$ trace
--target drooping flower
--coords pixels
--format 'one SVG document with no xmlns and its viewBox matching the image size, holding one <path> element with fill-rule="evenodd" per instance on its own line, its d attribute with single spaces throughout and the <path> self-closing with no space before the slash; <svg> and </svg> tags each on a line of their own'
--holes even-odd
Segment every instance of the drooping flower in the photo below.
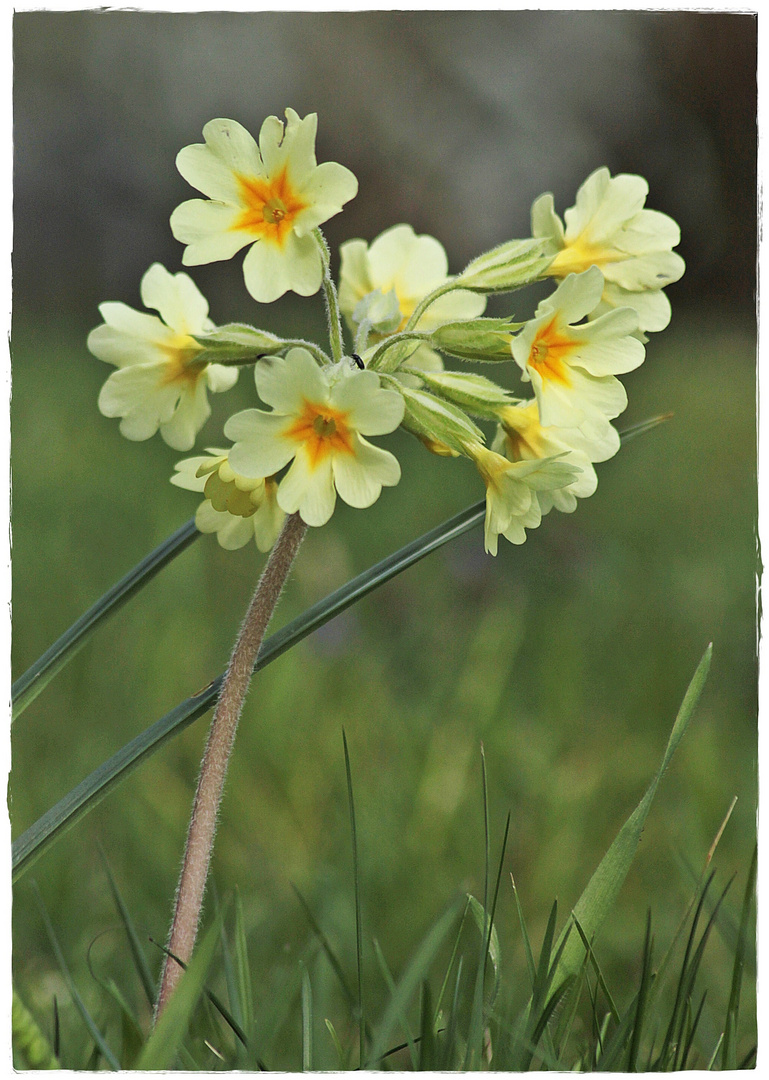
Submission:
<svg viewBox="0 0 769 1080">
<path fill-rule="evenodd" d="M 259 550 L 265 552 L 271 549 L 280 531 L 285 517 L 276 500 L 277 482 L 273 477 L 251 479 L 234 472 L 228 461 L 228 451 L 209 447 L 206 456 L 188 458 L 178 463 L 170 482 L 184 489 L 203 493 L 207 497 L 198 507 L 195 517 L 195 525 L 203 533 L 216 533 L 219 544 L 226 549 L 234 551 L 254 539 Z"/>
<path fill-rule="evenodd" d="M 570 428 L 599 427 L 622 412 L 628 403 L 625 389 L 615 376 L 635 369 L 643 362 L 645 354 L 644 344 L 633 336 L 639 325 L 636 311 L 628 307 L 613 310 L 587 322 L 579 323 L 583 318 L 593 312 L 601 297 L 603 278 L 600 270 L 594 266 L 583 273 L 568 275 L 551 296 L 538 305 L 535 315 L 512 340 L 511 353 L 522 370 L 524 381 L 531 381 L 539 408 L 540 420 L 543 425 Z"/>
<path fill-rule="evenodd" d="M 183 273 L 171 274 L 158 262 L 146 272 L 141 283 L 141 298 L 145 306 L 158 311 L 161 317 L 137 311 L 121 302 L 105 302 L 98 308 L 105 321 L 88 335 L 88 348 L 98 359 L 117 366 L 102 388 L 98 401 L 100 411 L 107 417 L 121 417 L 120 431 L 127 438 L 139 441 L 151 438 L 158 430 L 167 444 L 177 450 L 189 450 L 210 414 L 207 391 L 224 391 L 234 386 L 239 369 L 218 364 L 195 363 L 195 357 L 203 348 L 193 337 L 216 329 L 208 316 L 208 304 L 189 276 Z"/>
<path fill-rule="evenodd" d="M 631 306 L 637 311 L 641 331 L 660 331 L 668 325 L 671 313 L 670 304 L 662 289 L 680 278 L 685 270 L 684 260 L 672 250 L 680 241 L 680 229 L 674 220 L 663 213 L 643 208 L 649 190 L 647 182 L 639 175 L 621 174 L 611 178 L 608 168 L 598 168 L 579 188 L 575 206 L 565 211 L 565 227 L 555 212 L 552 194 L 541 195 L 532 206 L 532 232 L 534 237 L 549 239 L 555 259 L 544 274 L 561 279 L 570 273 L 581 273 L 595 264 L 602 271 L 605 281 L 599 313 L 614 307 Z"/>
<path fill-rule="evenodd" d="M 428 235 L 417 235 L 409 224 L 399 224 L 383 232 L 369 245 L 362 239 L 349 240 L 340 246 L 341 259 L 339 297 L 340 308 L 352 329 L 356 330 L 365 311 L 373 321 L 372 343 L 403 329 L 420 301 L 448 280 L 448 260 L 445 250 L 438 240 Z M 479 317 L 486 307 L 486 296 L 457 288 L 438 298 L 428 306 L 418 322 L 416 329 L 429 331 L 446 322 Z M 426 345 L 422 345 L 409 359 L 409 364 L 427 370 L 441 370 L 440 356 Z M 382 322 L 376 323 L 377 306 L 382 312 Z M 368 305 L 360 305 L 366 298 L 370 298 Z"/>
<path fill-rule="evenodd" d="M 400 393 L 381 389 L 378 376 L 372 371 L 359 370 L 345 362 L 321 369 L 306 349 L 294 348 L 283 358 L 266 358 L 256 365 L 255 376 L 259 397 L 274 410 L 270 412 L 250 408 L 228 419 L 224 434 L 235 443 L 228 458 L 233 469 L 246 476 L 273 475 L 291 462 L 291 466 L 278 485 L 277 502 L 286 513 L 298 512 L 309 526 L 323 525 L 333 514 L 337 493 L 351 506 L 362 508 L 375 503 L 383 486 L 393 486 L 400 480 L 400 467 L 394 455 L 370 443 L 362 436 L 387 434 L 395 430 L 403 417 L 404 405 Z"/>
<path fill-rule="evenodd" d="M 577 499 L 591 496 L 597 488 L 597 476 L 592 462 L 605 459 L 613 455 L 619 447 L 619 437 L 614 429 L 607 423 L 602 439 L 588 440 L 581 431 L 541 426 L 536 400 L 506 406 L 498 412 L 499 428 L 491 448 L 512 461 L 535 461 L 547 458 L 557 458 L 579 470 L 572 483 L 561 488 L 536 491 L 540 509 L 543 515 L 554 507 L 564 512 L 571 512 L 576 509 Z M 610 437 L 609 432 L 613 433 L 616 439 Z"/>
<path fill-rule="evenodd" d="M 188 200 L 176 208 L 170 220 L 174 236 L 187 246 L 183 256 L 184 265 L 196 265 L 230 258 L 247 245 L 251 245 L 242 265 L 247 289 L 258 302 L 272 302 L 290 289 L 305 297 L 316 293 L 322 284 L 323 270 L 321 250 L 311 231 L 342 210 L 342 206 L 357 194 L 358 182 L 350 170 L 332 161 L 317 165 L 315 153 L 317 114 L 300 118 L 294 110 L 286 109 L 286 127 L 276 116 L 269 116 L 262 125 L 258 143 L 237 121 L 214 119 L 203 128 L 205 142 L 184 147 L 177 156 L 178 171 L 193 186 L 209 198 Z"/>
<path fill-rule="evenodd" d="M 466 445 L 465 451 L 476 465 L 486 487 L 485 548 L 488 553 L 496 556 L 500 534 L 514 544 L 525 543 L 527 528 L 535 528 L 540 524 L 542 513 L 538 497 L 542 493 L 567 487 L 578 478 L 578 467 L 573 463 L 554 458 L 512 461 L 478 443 Z"/>
</svg>

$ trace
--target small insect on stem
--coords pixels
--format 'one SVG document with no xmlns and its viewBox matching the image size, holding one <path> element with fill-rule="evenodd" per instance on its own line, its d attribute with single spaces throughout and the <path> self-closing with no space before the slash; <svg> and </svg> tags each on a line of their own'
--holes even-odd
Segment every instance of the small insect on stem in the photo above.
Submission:
<svg viewBox="0 0 769 1080">
<path fill-rule="evenodd" d="M 365 370 L 365 366 L 361 358 L 358 354 L 353 352 L 350 357 L 354 360 L 357 367 L 362 370 Z"/>
</svg>

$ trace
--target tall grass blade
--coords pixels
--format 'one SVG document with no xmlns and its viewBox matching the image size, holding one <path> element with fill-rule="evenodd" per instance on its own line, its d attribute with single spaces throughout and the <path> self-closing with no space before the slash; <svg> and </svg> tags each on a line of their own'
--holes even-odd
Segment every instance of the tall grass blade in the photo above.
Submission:
<svg viewBox="0 0 769 1080">
<path fill-rule="evenodd" d="M 136 1071 L 172 1070 L 188 1029 L 194 1010 L 204 990 L 204 983 L 220 937 L 220 918 L 209 927 L 191 959 L 166 1007 L 157 1021 L 135 1064 Z"/>
<path fill-rule="evenodd" d="M 183 731 L 213 705 L 218 695 L 222 680 L 221 675 L 206 687 L 176 707 L 130 742 L 95 770 L 20 836 L 12 847 L 14 881 L 27 870 L 52 842 L 74 825 L 124 779 L 172 738 Z M 328 621 L 368 594 L 449 541 L 463 534 L 484 520 L 485 503 L 481 501 L 445 522 L 356 577 L 279 630 L 263 643 L 254 670 L 260 670 Z"/>
<path fill-rule="evenodd" d="M 645 1010 L 651 976 L 652 954 L 651 911 L 649 908 L 647 915 L 640 986 L 637 997 L 634 1021 L 629 1046 L 627 1072 L 633 1072 L 637 1071 L 638 1056 L 645 1018 Z"/>
<path fill-rule="evenodd" d="M 736 1036 L 738 1025 L 741 990 L 746 952 L 747 952 L 750 911 L 753 903 L 757 871 L 757 844 L 754 849 L 748 874 L 741 912 L 737 943 L 735 953 L 730 994 L 725 1022 L 722 1061 L 722 1069 L 733 1069 L 737 1068 L 736 1053 Z"/>
<path fill-rule="evenodd" d="M 309 975 L 307 968 L 303 966 L 302 971 L 301 1006 L 302 1012 L 302 1068 L 305 1073 L 313 1070 L 313 1015 L 312 990 Z"/>
<path fill-rule="evenodd" d="M 14 1067 L 18 1069 L 50 1070 L 62 1068 L 48 1041 L 42 1032 L 33 1016 L 22 1001 L 14 987 L 12 994 L 11 1026 Z"/>
<path fill-rule="evenodd" d="M 712 644 L 706 650 L 688 687 L 672 730 L 660 767 L 639 804 L 624 824 L 594 873 L 574 909 L 574 913 L 589 940 L 593 939 L 615 902 L 632 864 L 651 805 L 661 780 L 690 720 L 707 678 L 712 656 Z M 580 970 L 583 953 L 581 939 L 571 934 L 571 939 L 562 956 L 556 982 Z"/>
<path fill-rule="evenodd" d="M 239 892 L 236 887 L 235 896 L 235 915 L 234 942 L 236 977 L 241 1016 L 240 1020 L 247 1038 L 250 1034 L 253 1024 L 254 1004 L 247 943 L 244 920 L 242 902 Z"/>
<path fill-rule="evenodd" d="M 419 1057 L 417 1067 L 419 1071 L 432 1071 L 435 1066 L 436 1053 L 432 1001 L 430 987 L 428 980 L 423 980 L 422 987 L 419 1046 Z"/>
<path fill-rule="evenodd" d="M 483 821 L 484 825 L 484 890 L 480 924 L 481 940 L 465 1062 L 465 1071 L 479 1067 L 483 1050 L 484 1008 L 486 959 L 488 950 L 487 942 L 490 930 L 489 909 L 490 841 L 487 779 L 484 745 L 481 743 L 481 762 Z M 478 912 L 472 905 L 476 898 L 471 898 L 471 908 L 478 921 Z"/>
<path fill-rule="evenodd" d="M 463 958 L 460 957 L 457 967 L 454 990 L 449 1018 L 448 1027 L 446 1031 L 441 1066 L 444 1071 L 448 1071 L 455 1065 L 458 1023 L 459 1017 L 459 997 L 462 978 Z"/>
<path fill-rule="evenodd" d="M 89 609 L 12 685 L 12 719 L 16 719 L 85 644 L 102 621 L 120 609 L 126 602 L 200 535 L 192 519 L 176 531 L 111 588 Z"/>
<path fill-rule="evenodd" d="M 530 938 L 527 929 L 518 891 L 512 873 L 511 880 L 519 921 L 521 928 L 528 973 L 532 989 L 533 989 L 536 977 L 536 970 Z"/>
<path fill-rule="evenodd" d="M 312 930 L 325 954 L 339 983 L 341 989 L 349 1005 L 354 1008 L 356 1007 L 356 997 L 347 980 L 340 962 L 327 937 L 319 925 L 308 903 L 296 885 L 292 881 L 291 886 L 301 905 Z"/>
<path fill-rule="evenodd" d="M 436 1024 L 438 1020 L 443 999 L 448 983 L 449 978 L 457 953 L 467 913 L 470 906 L 470 900 L 468 896 L 460 921 L 451 955 L 446 970 L 439 995 L 436 1003 L 434 1020 Z M 462 957 L 458 963 L 462 963 Z"/>
<path fill-rule="evenodd" d="M 405 1011 L 414 993 L 428 973 L 429 968 L 458 914 L 460 903 L 455 903 L 439 918 L 424 938 L 397 984 L 374 1035 L 373 1043 L 366 1064 L 367 1069 L 376 1068 L 387 1050 L 391 1032 L 400 1015 Z"/>
<path fill-rule="evenodd" d="M 94 1042 L 95 1048 L 114 1071 L 120 1071 L 120 1065 L 118 1061 L 92 1017 L 78 991 L 65 960 L 51 921 L 36 884 L 33 883 L 34 894 L 44 923 L 47 934 L 69 993 Z"/>
<path fill-rule="evenodd" d="M 364 1007 L 363 986 L 362 925 L 360 879 L 359 875 L 358 846 L 354 800 L 349 752 L 345 729 L 342 730 L 351 830 L 355 911 L 357 979 L 357 1009 L 359 1032 L 359 1064 L 362 1069 L 366 1047 L 366 1023 Z"/>
<path fill-rule="evenodd" d="M 151 1009 L 154 1009 L 155 999 L 155 982 L 138 935 L 127 907 L 119 890 L 104 853 L 100 852 L 111 893 L 125 930 L 132 959 L 146 998 Z"/>
<path fill-rule="evenodd" d="M 397 995 L 397 987 L 378 941 L 374 939 L 374 947 L 375 955 L 390 996 L 390 1000 L 397 1001 L 399 1009 L 398 1018 L 406 1039 L 406 1043 L 388 1050 L 382 1057 L 383 1059 L 400 1050 L 408 1047 L 413 1070 L 418 1070 L 418 1058 L 415 1038 L 407 1017 L 406 1008 L 407 1002 L 404 1002 L 403 998 Z"/>
</svg>

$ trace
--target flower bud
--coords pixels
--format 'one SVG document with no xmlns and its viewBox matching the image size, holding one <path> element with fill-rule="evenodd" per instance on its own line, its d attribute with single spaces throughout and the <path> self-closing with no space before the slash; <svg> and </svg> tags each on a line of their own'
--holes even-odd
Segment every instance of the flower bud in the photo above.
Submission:
<svg viewBox="0 0 769 1080">
<path fill-rule="evenodd" d="M 548 248 L 548 243 L 540 239 L 511 240 L 474 259 L 456 279 L 458 286 L 473 291 L 487 293 L 512 291 L 534 282 L 541 276 L 553 260 L 554 254 L 544 254 Z"/>
</svg>

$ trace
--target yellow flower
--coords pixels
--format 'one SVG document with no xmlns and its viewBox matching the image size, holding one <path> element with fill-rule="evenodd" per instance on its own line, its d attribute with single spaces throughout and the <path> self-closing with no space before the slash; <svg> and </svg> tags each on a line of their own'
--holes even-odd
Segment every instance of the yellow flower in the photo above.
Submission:
<svg viewBox="0 0 769 1080">
<path fill-rule="evenodd" d="M 205 493 L 205 501 L 200 504 L 195 515 L 195 525 L 203 533 L 216 533 L 219 544 L 225 549 L 234 550 L 254 539 L 259 550 L 265 552 L 271 549 L 280 531 L 285 517 L 276 500 L 277 483 L 273 477 L 252 479 L 234 472 L 228 461 L 228 451 L 209 447 L 206 456 L 188 458 L 178 463 L 171 483 L 184 489 Z"/>
<path fill-rule="evenodd" d="M 293 109 L 286 109 L 286 126 L 275 116 L 268 117 L 262 125 L 258 144 L 240 123 L 226 119 L 211 120 L 203 129 L 205 143 L 187 146 L 177 155 L 177 166 L 183 178 L 209 198 L 185 201 L 172 213 L 171 226 L 174 236 L 187 246 L 183 256 L 184 265 L 196 265 L 230 258 L 247 245 L 251 245 L 242 265 L 247 289 L 258 302 L 272 302 L 290 289 L 305 297 L 316 293 L 322 284 L 323 270 L 321 250 L 311 231 L 337 213 L 357 192 L 357 180 L 346 167 L 330 161 L 317 166 L 315 154 L 316 113 L 301 119 Z"/>
<path fill-rule="evenodd" d="M 379 497 L 382 487 L 398 484 L 401 469 L 394 455 L 368 442 L 362 435 L 380 435 L 394 431 L 404 417 L 403 397 L 396 392 L 381 389 L 378 376 L 372 371 L 358 370 L 346 361 L 321 369 L 306 349 L 294 348 L 285 357 L 264 359 L 256 365 L 255 375 L 258 394 L 274 411 L 246 410 L 228 419 L 224 434 L 235 442 L 229 456 L 232 467 L 245 476 L 273 475 L 291 462 L 291 466 L 278 485 L 277 502 L 286 513 L 298 512 L 309 526 L 323 525 L 333 514 L 337 492 L 351 507 L 369 507 Z"/>
<path fill-rule="evenodd" d="M 662 289 L 680 278 L 686 268 L 683 259 L 672 250 L 680 241 L 680 229 L 674 220 L 660 212 L 644 208 L 649 185 L 642 177 L 626 173 L 611 178 L 608 168 L 599 168 L 581 185 L 576 198 L 576 205 L 565 212 L 565 227 L 554 211 L 553 195 L 544 193 L 532 206 L 532 233 L 535 238 L 546 238 L 555 257 L 545 275 L 562 279 L 571 273 L 580 273 L 593 266 L 600 268 L 605 280 L 599 314 L 614 307 L 629 306 L 637 311 L 641 331 L 659 331 L 666 327 L 670 319 L 670 304 Z"/>
<path fill-rule="evenodd" d="M 372 325 L 371 341 L 378 341 L 395 332 L 403 330 L 418 304 L 426 295 L 448 281 L 448 260 L 445 250 L 438 240 L 428 235 L 416 235 L 411 225 L 401 224 L 384 231 L 369 245 L 362 239 L 349 240 L 340 246 L 340 263 L 339 307 L 354 331 L 367 316 Z M 446 322 L 476 318 L 485 310 L 486 297 L 458 288 L 447 293 L 428 306 L 418 323 L 416 329 L 429 331 Z M 409 365 L 439 371 L 442 365 L 439 355 L 424 344 L 409 359 Z"/>
<path fill-rule="evenodd" d="M 601 298 L 603 278 L 600 270 L 594 266 L 581 274 L 569 274 L 549 298 L 538 306 L 535 315 L 512 341 L 511 349 L 513 357 L 522 369 L 524 381 L 531 381 L 536 396 L 542 425 L 572 429 L 604 422 L 620 414 L 628 404 L 624 386 L 613 376 L 634 370 L 644 361 L 645 346 L 633 335 L 638 326 L 637 313 L 630 308 L 616 309 L 583 324 L 579 321 L 594 311 Z"/>
<path fill-rule="evenodd" d="M 207 391 L 223 391 L 232 387 L 238 376 L 238 369 L 217 364 L 197 364 L 194 357 L 203 349 L 193 337 L 216 328 L 208 317 L 208 304 L 188 275 L 181 273 L 173 275 L 157 262 L 145 274 L 141 283 L 141 298 L 146 307 L 156 309 L 161 317 L 139 312 L 120 302 L 105 302 L 98 308 L 105 322 L 89 333 L 88 349 L 101 360 L 114 365 L 119 369 L 109 376 L 100 393 L 98 401 L 100 412 L 109 417 L 121 417 L 120 431 L 127 438 L 139 441 L 147 439 L 159 431 L 167 444 L 177 450 L 189 450 L 210 414 Z"/>
<path fill-rule="evenodd" d="M 552 458 L 513 462 L 478 443 L 465 446 L 465 452 L 475 463 L 486 487 L 485 548 L 488 553 L 496 556 L 499 534 L 515 544 L 525 543 L 527 528 L 535 528 L 540 524 L 542 511 L 537 497 L 538 493 L 568 486 L 577 478 L 579 470 L 572 464 Z"/>
</svg>

